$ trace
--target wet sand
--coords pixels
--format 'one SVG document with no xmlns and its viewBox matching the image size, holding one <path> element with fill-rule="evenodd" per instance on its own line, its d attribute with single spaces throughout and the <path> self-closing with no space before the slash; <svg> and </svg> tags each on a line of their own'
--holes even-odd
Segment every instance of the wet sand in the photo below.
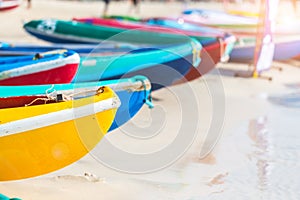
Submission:
<svg viewBox="0 0 300 200">
<path fill-rule="evenodd" d="M 25 200 L 82 199 L 179 199 L 184 200 L 223 199 L 299 199 L 300 175 L 297 170 L 300 165 L 300 138 L 298 134 L 300 115 L 300 68 L 297 61 L 274 62 L 274 66 L 283 68 L 283 72 L 273 69 L 263 74 L 274 78 L 271 82 L 264 79 L 252 79 L 234 77 L 234 72 L 247 70 L 247 64 L 218 64 L 217 68 L 203 77 L 192 82 L 163 89 L 153 93 L 155 108 L 151 111 L 145 106 L 134 118 L 131 122 L 107 135 L 91 153 L 77 162 L 58 171 L 42 176 L 24 180 L 4 182 L 0 182 L 0 192 L 10 197 L 18 197 Z M 102 12 L 103 2 L 53 1 L 33 1 L 32 10 L 27 10 L 25 4 L 15 10 L 0 14 L 0 36 L 2 41 L 43 43 L 27 34 L 22 28 L 22 22 L 32 19 L 49 18 L 71 19 L 73 17 L 98 16 Z M 141 6 L 142 16 L 166 16 L 178 13 L 185 5 L 177 3 L 143 3 Z M 113 2 L 110 6 L 109 14 L 126 14 L 129 6 L 127 2 L 117 3 Z M 214 3 L 199 3 L 193 5 L 199 7 L 221 9 L 223 5 Z"/>
</svg>

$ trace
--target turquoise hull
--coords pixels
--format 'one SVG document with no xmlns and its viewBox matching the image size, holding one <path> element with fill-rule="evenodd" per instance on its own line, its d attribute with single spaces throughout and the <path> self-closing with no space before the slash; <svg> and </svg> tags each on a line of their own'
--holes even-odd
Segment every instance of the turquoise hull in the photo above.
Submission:
<svg viewBox="0 0 300 200">
<path fill-rule="evenodd" d="M 133 44 L 149 44 L 153 45 L 172 44 L 189 42 L 190 38 L 186 36 L 177 34 L 163 33 L 144 31 L 138 29 L 132 30 L 128 30 L 120 28 L 111 27 L 103 26 L 97 26 L 90 24 L 73 21 L 69 21 L 50 19 L 45 20 L 34 20 L 27 23 L 23 26 L 26 31 L 36 37 L 43 40 L 55 43 L 94 43 L 98 44 L 103 41 L 118 42 L 128 43 Z"/>
<path fill-rule="evenodd" d="M 71 46 L 69 45 L 64 47 L 72 50 L 78 52 L 81 56 L 80 64 L 77 72 L 72 82 L 86 82 L 113 79 L 117 79 L 125 76 L 128 77 L 141 74 L 149 78 L 153 82 L 157 82 L 156 77 L 161 77 L 161 69 L 167 66 L 172 71 L 176 71 L 182 76 L 170 76 L 170 74 L 163 74 L 164 76 L 160 81 L 162 86 L 168 86 L 183 76 L 193 67 L 198 66 L 201 60 L 200 57 L 201 45 L 194 40 L 190 40 L 189 42 L 178 44 L 154 46 L 155 45 L 147 46 L 120 46 L 108 48 L 106 44 L 86 47 Z M 45 46 L 23 45 L 3 45 L 0 49 L 0 55 L 22 55 L 30 53 L 35 53 L 59 47 L 57 46 Z M 162 87 L 153 87 L 154 90 Z"/>
</svg>

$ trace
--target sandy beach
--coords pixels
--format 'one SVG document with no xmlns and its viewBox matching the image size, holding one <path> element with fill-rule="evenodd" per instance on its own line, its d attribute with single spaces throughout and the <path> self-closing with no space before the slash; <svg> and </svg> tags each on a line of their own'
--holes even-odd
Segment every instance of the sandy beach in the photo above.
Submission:
<svg viewBox="0 0 300 200">
<path fill-rule="evenodd" d="M 151 110 L 145 106 L 130 122 L 107 135 L 92 152 L 73 164 L 58 171 L 34 178 L 16 181 L 0 182 L 0 192 L 10 197 L 16 197 L 26 200 L 47 200 L 60 199 L 69 200 L 98 199 L 113 200 L 126 199 L 135 200 L 170 199 L 174 200 L 237 199 L 253 200 L 300 199 L 300 176 L 298 172 L 300 164 L 300 139 L 298 130 L 300 117 L 300 61 L 291 60 L 284 62 L 273 62 L 274 67 L 282 67 L 282 72 L 275 68 L 262 75 L 272 77 L 272 81 L 259 78 L 247 78 L 233 77 L 237 71 L 247 71 L 247 64 L 221 63 L 212 71 L 201 78 L 188 83 L 161 89 L 153 93 L 155 108 Z M 48 18 L 69 19 L 76 17 L 100 16 L 104 5 L 103 2 L 38 0 L 34 1 L 31 9 L 27 9 L 25 1 L 18 9 L 0 13 L 0 41 L 15 43 L 25 43 L 48 44 L 27 34 L 22 27 L 22 23 L 33 19 Z M 178 15 L 186 5 L 178 2 L 142 2 L 139 17 Z M 111 2 L 108 14 L 127 14 L 130 2 Z M 209 8 L 222 10 L 222 3 L 190 3 L 189 7 Z M 286 3 L 281 8 L 292 9 L 290 4 Z"/>
</svg>

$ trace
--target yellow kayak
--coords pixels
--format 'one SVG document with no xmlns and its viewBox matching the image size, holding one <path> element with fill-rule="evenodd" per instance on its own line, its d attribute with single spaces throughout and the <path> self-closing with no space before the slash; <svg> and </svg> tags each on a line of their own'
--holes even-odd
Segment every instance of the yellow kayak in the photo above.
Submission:
<svg viewBox="0 0 300 200">
<path fill-rule="evenodd" d="M 1 99 L 0 120 L 0 181 L 13 180 L 32 177 L 48 173 L 64 167 L 79 159 L 89 152 L 101 139 L 109 129 L 114 119 L 117 109 L 120 105 L 120 101 L 113 91 L 108 87 L 101 87 L 94 95 L 85 97 L 81 94 L 74 94 L 74 96 L 62 96 L 58 94 L 57 98 L 41 97 L 33 97 L 36 99 L 30 99 L 16 98 L 13 102 L 10 100 L 8 108 L 5 108 L 5 99 Z M 20 101 L 25 102 L 24 106 L 20 106 Z M 15 102 L 16 107 L 12 107 Z"/>
<path fill-rule="evenodd" d="M 228 10 L 227 13 L 234 15 L 236 15 L 248 17 L 259 17 L 259 13 L 258 12 L 254 12 L 241 10 Z"/>
</svg>

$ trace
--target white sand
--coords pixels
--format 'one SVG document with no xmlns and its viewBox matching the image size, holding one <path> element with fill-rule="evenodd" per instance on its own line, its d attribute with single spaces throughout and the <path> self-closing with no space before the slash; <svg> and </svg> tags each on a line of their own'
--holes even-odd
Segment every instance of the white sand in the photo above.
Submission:
<svg viewBox="0 0 300 200">
<path fill-rule="evenodd" d="M 194 140 L 189 140 L 187 144 L 194 143 L 190 146 L 180 147 L 183 154 L 178 160 L 170 165 L 157 165 L 164 168 L 152 173 L 133 174 L 116 171 L 107 166 L 114 159 L 111 150 L 103 140 L 94 151 L 77 162 L 61 170 L 42 176 L 30 179 L 0 183 L 0 192 L 10 197 L 18 197 L 26 200 L 81 199 L 177 199 L 185 200 L 206 199 L 299 199 L 299 193 L 297 189 L 299 185 L 299 174 L 285 176 L 284 172 L 296 170 L 289 165 L 282 165 L 283 172 L 275 173 L 281 161 L 276 161 L 277 151 L 281 151 L 281 147 L 271 134 L 293 135 L 298 128 L 294 126 L 288 126 L 283 119 L 288 118 L 295 126 L 299 120 L 299 108 L 291 109 L 270 103 L 268 96 L 299 91 L 285 86 L 289 83 L 299 83 L 300 69 L 287 63 L 281 63 L 275 62 L 274 65 L 283 67 L 283 71 L 271 70 L 264 75 L 274 77 L 272 82 L 261 79 L 255 79 L 233 78 L 235 70 L 247 70 L 247 65 L 229 64 L 219 64 L 218 68 L 222 75 L 218 75 L 217 69 L 202 78 L 187 84 L 160 90 L 152 94 L 160 100 L 155 102 L 156 108 L 150 112 L 146 106 L 130 123 L 108 135 L 106 139 L 121 150 L 135 154 L 142 153 L 150 155 L 159 150 L 167 148 L 179 134 L 178 130 L 183 124 L 181 113 L 192 108 L 188 121 L 183 122 L 190 125 L 183 130 L 187 137 L 195 134 Z M 33 6 L 31 10 L 27 10 L 25 4 L 15 10 L 0 14 L 0 37 L 2 41 L 13 42 L 25 42 L 44 43 L 27 34 L 22 28 L 22 21 L 43 18 L 51 18 L 69 19 L 73 17 L 100 16 L 103 5 L 102 1 L 93 3 L 73 1 L 68 2 L 58 1 L 40 1 L 33 1 Z M 144 16 L 166 16 L 178 14 L 184 5 L 177 3 L 143 3 L 140 8 Z M 207 150 L 203 146 L 204 138 L 211 127 L 222 127 L 221 138 L 211 154 L 204 158 L 199 155 Z M 132 164 L 138 165 L 145 163 L 144 169 L 151 164 L 165 160 L 158 161 L 152 158 L 145 161 L 135 159 L 129 160 L 125 157 L 119 156 L 120 168 Z M 129 6 L 127 2 L 118 3 L 114 2 L 110 5 L 109 14 L 126 14 Z M 287 151 L 288 163 L 292 163 L 299 167 L 299 154 Z M 203 3 L 197 3 L 197 7 L 222 9 L 221 4 Z M 176 158 L 175 150 L 161 156 L 164 158 Z M 260 129 L 256 127 L 257 123 L 269 130 L 268 134 L 262 133 Z M 156 132 L 150 131 L 160 126 L 160 120 L 164 120 L 164 126 Z M 213 116 L 224 120 L 211 124 Z M 197 129 L 195 133 L 191 129 L 196 121 Z M 285 132 L 276 132 L 278 124 Z M 144 139 L 129 136 L 130 134 L 136 136 L 144 136 Z M 267 189 L 261 190 L 260 185 L 266 185 Z M 286 184 L 279 186 L 277 179 Z M 274 139 L 265 139 L 266 135 Z M 293 141 L 299 141 L 297 135 Z M 225 115 L 220 111 L 225 108 Z M 272 170 L 265 166 L 273 166 Z M 221 99 L 224 94 L 225 102 Z M 191 104 L 194 100 L 198 104 Z"/>
</svg>

